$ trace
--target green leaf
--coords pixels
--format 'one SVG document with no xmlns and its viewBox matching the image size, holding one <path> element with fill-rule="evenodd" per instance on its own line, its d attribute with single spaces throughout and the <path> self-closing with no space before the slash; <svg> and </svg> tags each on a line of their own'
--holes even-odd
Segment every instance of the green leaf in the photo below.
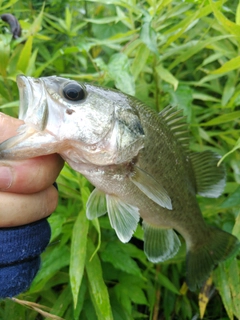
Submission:
<svg viewBox="0 0 240 320">
<path fill-rule="evenodd" d="M 239 276 L 240 272 L 238 261 L 236 258 L 234 258 L 229 261 L 227 267 L 229 271 L 228 273 L 229 277 L 229 286 L 230 286 L 233 303 L 233 308 L 235 316 L 238 317 L 240 316 L 240 281 Z"/>
<path fill-rule="evenodd" d="M 108 291 L 106 286 L 102 277 L 102 270 L 100 261 L 96 253 L 90 261 L 91 256 L 95 250 L 94 245 L 89 238 L 87 249 L 86 270 L 88 278 L 90 292 L 92 301 L 95 308 L 96 313 L 98 317 L 98 320 L 113 320 L 109 298 Z"/>
<path fill-rule="evenodd" d="M 37 292 L 40 290 L 42 290 L 45 285 L 49 280 L 52 277 L 62 268 L 68 265 L 69 263 L 70 255 L 70 251 L 68 247 L 64 245 L 65 246 L 61 246 L 57 245 L 57 246 L 53 248 L 49 247 L 49 250 L 45 251 L 43 255 L 42 254 L 43 258 L 41 268 L 34 280 L 29 291 L 30 293 Z"/>
<path fill-rule="evenodd" d="M 26 70 L 26 73 L 25 74 L 29 76 L 31 76 L 33 73 L 35 69 L 36 60 L 38 52 L 38 49 L 35 49 L 31 56 L 30 60 L 29 61 L 28 66 Z"/>
<path fill-rule="evenodd" d="M 239 118 L 240 116 L 240 111 L 237 111 L 233 112 L 218 116 L 211 120 L 207 122 L 202 124 L 204 126 L 210 126 L 222 124 L 228 122 L 233 121 Z"/>
<path fill-rule="evenodd" d="M 137 49 L 135 55 L 135 57 L 132 63 L 131 68 L 132 73 L 134 77 L 134 79 L 137 79 L 138 75 L 141 73 L 145 66 L 148 58 L 150 54 L 149 48 L 144 44 L 140 44 Z"/>
<path fill-rule="evenodd" d="M 175 286 L 163 273 L 159 273 L 158 276 L 158 277 L 160 284 L 169 290 L 178 295 L 181 293 L 179 291 Z"/>
<path fill-rule="evenodd" d="M 8 42 L 4 37 L 0 37 L 0 74 L 5 78 L 7 75 L 7 67 L 9 62 L 10 54 L 10 38 Z"/>
<path fill-rule="evenodd" d="M 227 261 L 223 263 L 219 264 L 218 268 L 214 272 L 214 281 L 217 288 L 220 294 L 226 310 L 230 320 L 234 320 L 234 312 L 237 317 L 239 317 L 239 313 L 237 315 L 235 311 L 239 312 L 239 290 L 240 290 L 239 283 L 239 271 L 236 259 L 232 258 Z M 234 271 L 233 273 L 230 271 Z"/>
<path fill-rule="evenodd" d="M 240 25 L 240 1 L 237 6 L 236 15 L 235 21 L 237 25 Z"/>
<path fill-rule="evenodd" d="M 24 319 L 26 314 L 26 312 L 25 307 L 17 303 L 11 299 L 7 299 L 5 302 L 5 306 L 3 316 L 2 314 L 1 320 L 18 319 Z"/>
<path fill-rule="evenodd" d="M 145 295 L 143 290 L 148 282 L 148 280 L 146 279 L 141 278 L 137 276 L 130 275 L 125 273 L 120 273 L 119 278 L 119 283 L 121 286 L 123 291 L 125 290 L 124 294 L 128 296 L 131 301 L 137 304 L 143 304 L 148 305 L 148 302 Z M 131 290 L 128 290 L 130 286 Z"/>
<path fill-rule="evenodd" d="M 218 5 L 220 5 L 216 3 L 212 0 L 210 0 L 210 4 L 214 13 L 214 14 L 217 19 L 229 33 L 234 35 L 238 37 L 239 37 L 240 31 L 240 26 L 228 19 L 218 10 Z"/>
<path fill-rule="evenodd" d="M 131 301 L 137 304 L 147 305 L 148 304 L 146 298 L 142 289 L 135 285 L 131 284 L 128 285 L 120 283 L 121 284 L 117 285 L 115 289 L 120 299 L 123 299 L 119 296 L 124 296 L 128 297 L 128 305 L 130 300 Z M 128 289 L 131 288 L 130 290 Z"/>
<path fill-rule="evenodd" d="M 27 38 L 33 35 L 35 36 L 39 31 L 40 31 L 43 17 L 44 10 L 45 4 L 45 2 L 42 6 L 42 8 L 39 14 L 35 19 L 30 28 L 27 35 Z"/>
<path fill-rule="evenodd" d="M 130 71 L 130 67 L 129 63 L 128 58 L 125 54 L 121 53 L 117 53 L 113 55 L 112 54 L 110 61 L 108 65 L 108 69 L 110 77 L 114 80 L 116 87 L 120 90 L 128 94 L 133 95 L 135 94 L 135 86 L 133 77 Z"/>
<path fill-rule="evenodd" d="M 88 232 L 89 222 L 86 217 L 85 211 L 81 211 L 78 216 L 73 228 L 72 241 L 71 247 L 70 268 L 69 273 L 70 271 L 70 281 L 72 290 L 74 305 L 75 309 L 76 308 L 78 297 L 79 292 L 84 271 L 87 247 L 87 236 Z"/>
<path fill-rule="evenodd" d="M 50 222 L 51 228 L 51 242 L 55 239 L 60 235 L 62 231 L 62 226 L 64 222 L 65 224 L 66 218 L 65 214 L 64 216 L 60 214 L 52 214 L 48 219 L 49 224 Z"/>
<path fill-rule="evenodd" d="M 22 50 L 17 64 L 17 68 L 20 72 L 25 73 L 28 67 L 30 58 L 31 58 L 32 50 L 33 36 L 29 36 Z"/>
<path fill-rule="evenodd" d="M 80 319 L 80 315 L 83 308 L 85 296 L 87 289 L 86 277 L 84 277 L 81 284 L 80 290 L 78 295 L 78 299 L 76 308 L 74 310 L 74 320 L 78 320 Z"/>
<path fill-rule="evenodd" d="M 80 186 L 81 190 L 81 194 L 83 206 L 84 207 L 85 217 L 86 215 L 86 204 L 91 192 L 90 192 L 89 188 L 84 186 Z"/>
<path fill-rule="evenodd" d="M 191 121 L 192 113 L 192 108 L 193 92 L 192 88 L 189 86 L 181 84 L 177 87 L 177 91 L 173 90 L 173 87 L 168 84 L 167 84 L 163 86 L 164 91 L 169 93 L 171 98 L 170 100 L 170 104 L 179 108 L 180 109 L 184 110 L 184 114 L 187 115 L 187 118 L 189 122 Z"/>
<path fill-rule="evenodd" d="M 72 15 L 70 11 L 68 5 L 65 10 L 65 21 L 66 27 L 68 31 L 71 31 L 72 21 Z"/>
<path fill-rule="evenodd" d="M 66 310 L 72 303 L 71 289 L 70 286 L 66 286 L 59 296 L 58 297 L 53 306 L 51 310 L 51 313 L 55 314 L 54 315 L 62 317 L 66 311 Z"/>
<path fill-rule="evenodd" d="M 239 69 L 240 65 L 240 56 L 238 56 L 233 58 L 224 64 L 224 65 L 217 69 L 209 73 L 214 74 L 223 74 L 229 72 L 233 70 Z M 239 27 L 240 29 L 240 26 Z"/>
<path fill-rule="evenodd" d="M 204 101 L 208 101 L 219 102 L 219 99 L 216 98 L 210 95 L 209 95 L 202 93 L 194 92 L 193 95 L 193 99 L 196 99 Z"/>
<path fill-rule="evenodd" d="M 238 214 L 236 218 L 235 224 L 233 228 L 232 234 L 236 236 L 237 237 L 239 237 L 240 233 L 240 215 Z M 238 188 L 237 191 L 240 192 L 240 188 Z"/>
<path fill-rule="evenodd" d="M 236 207 L 240 206 L 240 196 L 239 198 L 240 190 L 240 186 L 239 186 L 234 193 L 233 193 L 221 204 L 221 208 L 229 208 Z"/>
<path fill-rule="evenodd" d="M 14 101 L 1 105 L 1 109 L 10 108 L 11 108 L 19 106 L 19 101 L 17 100 L 18 101 Z"/>
<path fill-rule="evenodd" d="M 10 8 L 17 2 L 19 1 L 17 0 L 11 0 L 9 1 L 3 5 L 3 3 L 1 3 L 6 1 L 1 1 L 0 5 L 2 13 L 3 12 L 8 8 Z"/>
<path fill-rule="evenodd" d="M 191 15 L 187 14 L 185 18 L 184 19 L 180 19 L 179 23 L 174 24 L 172 28 L 167 28 L 167 30 L 165 33 L 166 35 L 170 34 L 172 36 L 168 37 L 166 44 L 163 47 L 164 49 L 171 45 L 177 40 L 185 33 L 187 29 L 191 27 L 192 29 L 193 25 L 195 25 L 199 18 L 205 17 L 211 13 L 211 7 L 208 5 L 204 6 L 200 6 L 198 10 L 193 10 Z M 177 13 L 180 14 L 181 12 Z"/>
<path fill-rule="evenodd" d="M 177 58 L 173 60 L 168 69 L 168 70 L 172 70 L 175 67 L 179 65 L 185 61 L 189 60 L 192 56 L 196 54 L 200 51 L 208 46 L 213 44 L 223 39 L 229 38 L 229 35 L 221 35 L 219 36 L 211 37 L 208 39 L 201 41 L 197 40 L 193 42 L 191 47 L 186 50 L 182 50 L 178 53 L 180 53 L 177 57 Z"/>
<path fill-rule="evenodd" d="M 96 253 L 97 253 L 100 248 L 101 244 L 101 230 L 100 226 L 99 221 L 98 219 L 95 219 L 91 221 L 91 222 L 95 228 L 98 234 L 98 242 L 96 248 L 96 249 L 93 253 L 92 257 L 90 258 L 90 262 L 91 260 Z"/>
<path fill-rule="evenodd" d="M 239 138 L 236 143 L 234 147 L 235 148 L 233 148 L 221 158 L 218 164 L 219 164 L 228 156 L 232 153 L 239 149 L 240 147 L 240 138 Z"/>
<path fill-rule="evenodd" d="M 157 41 L 157 35 L 155 31 L 152 27 L 151 25 L 152 21 L 152 17 L 149 15 L 145 17 L 144 22 L 142 26 L 140 34 L 140 38 L 142 41 L 142 42 L 146 44 L 146 45 L 149 49 L 150 50 L 156 54 L 158 54 Z"/>
<path fill-rule="evenodd" d="M 101 257 L 103 261 L 111 263 L 116 269 L 121 270 L 127 273 L 139 276 L 141 276 L 141 272 L 136 262 L 125 252 L 120 247 L 117 242 L 109 242 L 104 249 L 105 250 L 101 253 Z"/>
<path fill-rule="evenodd" d="M 174 77 L 170 71 L 167 71 L 169 70 L 165 68 L 161 65 L 159 65 L 156 67 L 156 71 L 160 79 L 161 79 L 171 84 L 172 85 L 173 85 L 175 91 L 177 89 L 178 85 L 178 80 Z"/>
<path fill-rule="evenodd" d="M 226 106 L 227 104 L 234 94 L 234 93 L 236 90 L 235 84 L 236 82 L 236 78 L 234 73 L 232 73 L 228 75 L 228 78 L 225 86 L 224 87 L 222 98 L 221 102 L 223 106 Z"/>
<path fill-rule="evenodd" d="M 98 19 L 85 19 L 85 21 L 90 22 L 94 24 L 108 24 L 113 22 L 115 23 L 119 22 L 119 17 L 115 16 L 111 17 L 107 17 Z"/>
<path fill-rule="evenodd" d="M 129 293 L 129 288 L 126 288 L 126 286 L 119 284 L 118 284 L 114 286 L 114 291 L 117 297 L 118 301 L 118 302 L 122 307 L 125 310 L 130 314 L 131 314 L 131 301 Z M 134 319 L 129 318 L 132 320 Z"/>
</svg>

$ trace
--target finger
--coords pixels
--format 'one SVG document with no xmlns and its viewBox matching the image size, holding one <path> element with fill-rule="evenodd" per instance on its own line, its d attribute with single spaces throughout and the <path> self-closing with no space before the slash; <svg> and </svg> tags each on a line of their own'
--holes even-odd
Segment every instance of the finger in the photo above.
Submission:
<svg viewBox="0 0 240 320">
<path fill-rule="evenodd" d="M 0 142 L 1 142 L 15 135 L 17 135 L 17 131 L 18 127 L 24 123 L 23 121 L 6 115 L 2 113 L 0 113 Z"/>
<path fill-rule="evenodd" d="M 3 191 L 19 193 L 35 193 L 43 190 L 53 184 L 60 172 L 63 166 L 64 162 L 62 158 L 57 154 L 50 154 L 52 155 L 43 156 L 22 161 L 10 161 L 6 162 L 0 161 L 0 191 Z M 9 179 L 7 175 L 9 173 L 10 177 Z"/>
<path fill-rule="evenodd" d="M 0 216 L 0 227 L 12 227 L 16 226 L 23 225 L 36 221 L 46 217 L 50 215 L 56 208 L 58 200 L 58 193 L 55 187 L 51 186 L 50 187 L 38 193 L 33 194 L 29 195 L 25 194 L 15 194 L 4 192 L 0 194 L 0 201 L 1 205 Z"/>
</svg>

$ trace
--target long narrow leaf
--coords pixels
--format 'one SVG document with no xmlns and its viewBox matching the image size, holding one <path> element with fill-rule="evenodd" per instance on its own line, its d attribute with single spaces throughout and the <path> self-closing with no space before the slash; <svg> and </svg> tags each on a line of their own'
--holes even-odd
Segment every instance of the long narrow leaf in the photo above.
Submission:
<svg viewBox="0 0 240 320">
<path fill-rule="evenodd" d="M 76 221 L 74 225 L 72 237 L 71 253 L 70 264 L 70 279 L 75 309 L 77 304 L 79 292 L 84 271 L 85 261 L 86 257 L 87 243 L 87 237 L 89 222 L 86 217 L 85 211 L 81 211 L 78 216 Z"/>
<path fill-rule="evenodd" d="M 96 311 L 97 317 L 98 315 L 98 320 L 113 320 L 109 298 L 108 291 L 106 286 L 102 277 L 102 271 L 101 264 L 99 258 L 96 253 L 91 260 L 92 255 L 95 250 L 94 246 L 90 239 L 88 242 L 87 253 L 86 268 L 88 279 L 91 296 L 92 301 Z"/>
</svg>

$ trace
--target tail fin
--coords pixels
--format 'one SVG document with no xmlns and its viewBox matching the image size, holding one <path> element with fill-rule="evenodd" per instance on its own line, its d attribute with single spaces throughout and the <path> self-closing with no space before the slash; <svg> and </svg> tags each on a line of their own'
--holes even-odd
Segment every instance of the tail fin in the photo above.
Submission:
<svg viewBox="0 0 240 320">
<path fill-rule="evenodd" d="M 214 267 L 220 262 L 226 259 L 235 253 L 240 247 L 240 243 L 236 237 L 230 234 L 219 229 L 212 227 L 208 227 L 208 234 L 206 234 L 207 241 L 204 241 L 204 244 L 192 246 L 189 250 L 187 254 L 187 284 L 190 290 L 194 291 L 199 287 L 206 281 Z"/>
</svg>

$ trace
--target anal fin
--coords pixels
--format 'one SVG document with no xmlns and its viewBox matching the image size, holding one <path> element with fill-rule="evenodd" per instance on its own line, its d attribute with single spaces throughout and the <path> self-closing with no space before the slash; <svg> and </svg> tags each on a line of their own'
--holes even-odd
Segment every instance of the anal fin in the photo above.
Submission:
<svg viewBox="0 0 240 320">
<path fill-rule="evenodd" d="M 144 251 L 148 259 L 153 263 L 162 262 L 171 258 L 178 252 L 181 243 L 177 235 L 173 229 L 163 229 L 154 227 L 144 221 L 143 220 L 144 240 Z"/>
</svg>

